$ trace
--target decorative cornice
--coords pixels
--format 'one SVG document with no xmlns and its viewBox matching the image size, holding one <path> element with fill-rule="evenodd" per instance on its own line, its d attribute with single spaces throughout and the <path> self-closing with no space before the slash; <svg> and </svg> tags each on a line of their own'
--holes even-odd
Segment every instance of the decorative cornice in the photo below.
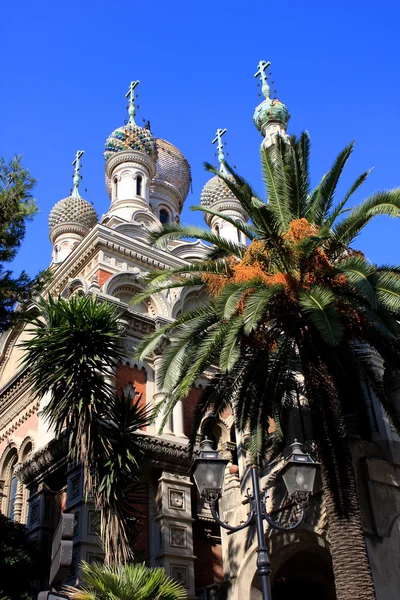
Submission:
<svg viewBox="0 0 400 600">
<path fill-rule="evenodd" d="M 58 236 L 64 233 L 73 233 L 81 237 L 83 237 L 88 233 L 89 229 L 85 226 L 70 222 L 68 222 L 58 225 L 51 229 L 49 235 L 49 239 L 53 245 Z"/>
<path fill-rule="evenodd" d="M 119 165 L 123 163 L 138 163 L 145 167 L 149 174 L 150 179 L 154 177 L 156 170 L 155 163 L 150 157 L 143 153 L 139 151 L 125 151 L 123 152 L 119 152 L 109 158 L 106 163 L 106 173 L 109 178 L 112 178 L 112 174 L 114 169 Z"/>
<path fill-rule="evenodd" d="M 155 465 L 176 471 L 179 474 L 174 474 L 174 478 L 178 478 L 180 473 L 184 475 L 188 473 L 191 463 L 189 454 L 186 445 L 175 441 L 158 438 L 142 432 L 137 432 L 137 444 L 145 453 L 147 458 L 153 466 Z M 44 447 L 33 454 L 31 458 L 18 469 L 18 478 L 25 484 L 36 482 L 51 472 L 60 465 L 66 463 L 68 451 L 68 441 L 66 433 L 62 433 L 59 437 L 53 439 Z"/>
<path fill-rule="evenodd" d="M 60 293 L 66 286 L 71 278 L 78 276 L 80 272 L 85 265 L 92 257 L 97 252 L 101 249 L 111 250 L 122 256 L 131 258 L 140 263 L 159 269 L 167 269 L 189 264 L 187 262 L 177 257 L 166 251 L 152 247 L 140 240 L 135 239 L 115 230 L 103 225 L 97 224 L 58 268 L 53 279 L 50 283 L 48 289 L 49 293 Z"/>
<path fill-rule="evenodd" d="M 68 448 L 68 441 L 66 433 L 62 433 L 61 435 L 53 439 L 45 446 L 34 453 L 31 458 L 18 468 L 17 473 L 19 479 L 25 484 L 31 483 L 38 479 L 40 479 L 45 475 L 54 470 L 54 466 L 58 466 L 67 462 Z"/>
</svg>

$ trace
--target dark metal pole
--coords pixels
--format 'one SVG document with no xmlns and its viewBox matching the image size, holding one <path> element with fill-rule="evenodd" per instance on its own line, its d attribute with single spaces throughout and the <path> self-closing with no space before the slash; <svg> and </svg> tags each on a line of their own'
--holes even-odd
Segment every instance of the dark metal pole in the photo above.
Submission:
<svg viewBox="0 0 400 600">
<path fill-rule="evenodd" d="M 263 600 L 271 600 L 270 579 L 271 569 L 271 565 L 267 548 L 265 543 L 265 539 L 263 523 L 265 510 L 262 503 L 257 468 L 252 465 L 251 471 L 254 499 L 258 545 L 257 554 L 257 573 L 260 579 L 262 595 Z"/>
</svg>

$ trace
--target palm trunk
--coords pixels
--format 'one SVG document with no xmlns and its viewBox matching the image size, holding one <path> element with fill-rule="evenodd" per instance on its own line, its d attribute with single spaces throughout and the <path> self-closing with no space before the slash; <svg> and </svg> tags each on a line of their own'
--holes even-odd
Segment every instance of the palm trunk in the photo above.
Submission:
<svg viewBox="0 0 400 600">
<path fill-rule="evenodd" d="M 327 367 L 311 345 L 304 344 L 300 349 L 305 385 L 310 406 L 315 436 L 319 446 L 321 462 L 321 470 L 328 527 L 328 536 L 332 558 L 337 600 L 376 600 L 372 576 L 368 559 L 362 526 L 360 509 L 351 454 L 348 443 L 341 405 L 336 388 Z"/>
</svg>

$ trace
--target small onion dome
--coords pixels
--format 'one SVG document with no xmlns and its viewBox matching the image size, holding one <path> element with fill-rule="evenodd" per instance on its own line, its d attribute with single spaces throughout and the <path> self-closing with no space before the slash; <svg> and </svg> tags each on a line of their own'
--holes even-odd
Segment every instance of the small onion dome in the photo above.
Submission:
<svg viewBox="0 0 400 600">
<path fill-rule="evenodd" d="M 217 203 L 233 199 L 237 201 L 233 193 L 219 176 L 216 175 L 206 183 L 202 190 L 200 199 L 203 206 L 211 206 Z M 233 175 L 225 175 L 228 177 L 234 181 Z"/>
<path fill-rule="evenodd" d="M 57 202 L 50 212 L 49 219 L 49 228 L 52 230 L 59 225 L 64 225 L 69 223 L 81 226 L 81 228 L 89 230 L 96 224 L 98 219 L 97 214 L 94 208 L 90 203 L 78 196 L 70 196 Z"/>
<path fill-rule="evenodd" d="M 262 132 L 268 123 L 273 122 L 278 122 L 282 124 L 285 129 L 290 118 L 289 112 L 286 106 L 282 102 L 277 99 L 266 98 L 265 100 L 256 107 L 253 117 L 253 121 L 258 130 Z"/>
<path fill-rule="evenodd" d="M 149 129 L 143 128 L 130 123 L 125 126 L 119 128 L 112 132 L 106 141 L 105 146 L 104 156 L 106 160 L 113 156 L 114 154 L 119 152 L 133 150 L 142 152 L 150 157 L 155 161 L 157 157 L 157 151 L 156 140 Z"/>
<path fill-rule="evenodd" d="M 159 182 L 164 182 L 173 186 L 176 190 L 181 198 L 182 205 L 187 196 L 189 191 L 191 180 L 191 175 L 190 166 L 188 162 L 181 152 L 172 144 L 162 139 L 156 139 L 157 152 L 156 173 L 151 184 L 156 184 Z"/>
</svg>

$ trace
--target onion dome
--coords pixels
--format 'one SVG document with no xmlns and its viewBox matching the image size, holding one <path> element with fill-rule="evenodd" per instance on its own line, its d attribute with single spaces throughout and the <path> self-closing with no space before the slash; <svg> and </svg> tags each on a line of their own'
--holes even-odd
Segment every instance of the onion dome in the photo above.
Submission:
<svg viewBox="0 0 400 600">
<path fill-rule="evenodd" d="M 264 134 L 266 126 L 270 123 L 278 123 L 282 125 L 285 131 L 290 118 L 290 114 L 286 106 L 279 99 L 270 99 L 270 88 L 267 81 L 266 69 L 270 66 L 271 63 L 261 60 L 258 65 L 258 69 L 255 75 L 256 78 L 260 77 L 262 85 L 261 90 L 265 99 L 256 108 L 253 117 L 253 121 L 258 130 Z"/>
<path fill-rule="evenodd" d="M 132 150 L 141 152 L 147 155 L 154 160 L 156 160 L 157 152 L 156 140 L 148 128 L 142 128 L 136 124 L 134 118 L 136 113 L 135 98 L 135 89 L 140 81 L 132 81 L 125 97 L 129 98 L 128 108 L 129 120 L 127 124 L 113 131 L 107 139 L 105 145 L 104 157 L 107 160 L 115 154 L 119 152 Z"/>
<path fill-rule="evenodd" d="M 211 206 L 217 203 L 235 199 L 234 195 L 222 178 L 216 175 L 206 183 L 202 190 L 200 199 L 203 206 Z M 217 145 L 217 153 L 220 171 L 223 174 L 231 180 L 234 181 L 233 175 L 228 174 L 225 166 L 224 145 L 222 141 L 222 137 L 228 130 L 219 128 L 216 133 L 216 135 L 212 143 Z"/>
<path fill-rule="evenodd" d="M 73 164 L 74 168 L 75 166 L 73 180 L 73 190 L 70 196 L 59 201 L 55 205 L 51 210 L 49 216 L 50 237 L 52 241 L 61 233 L 68 231 L 74 232 L 79 235 L 83 236 L 96 224 L 98 219 L 97 214 L 93 206 L 79 195 L 79 185 L 81 178 L 80 172 L 81 168 L 80 160 L 84 152 L 82 151 L 77 151 Z"/>
<path fill-rule="evenodd" d="M 154 160 L 157 158 L 157 149 L 156 140 L 148 128 L 142 128 L 133 123 L 128 123 L 128 124 L 113 131 L 107 139 L 105 145 L 104 156 L 106 160 L 119 152 L 132 150 L 142 152 Z"/>
<path fill-rule="evenodd" d="M 97 223 L 97 214 L 93 206 L 88 202 L 79 196 L 74 196 L 72 195 L 57 202 L 50 212 L 49 219 L 49 226 L 50 230 L 59 225 L 64 225 L 68 223 L 79 225 L 83 228 L 89 230 Z"/>
<path fill-rule="evenodd" d="M 273 122 L 279 122 L 283 125 L 285 129 L 290 118 L 290 114 L 286 106 L 282 102 L 277 99 L 272 99 L 268 98 L 256 107 L 253 117 L 253 122 L 259 131 L 263 131 L 268 123 Z"/>
<path fill-rule="evenodd" d="M 158 138 L 156 141 L 157 150 L 156 173 L 151 184 L 164 183 L 171 185 L 179 194 L 182 205 L 188 194 L 191 181 L 191 175 L 190 166 L 188 162 L 181 152 L 172 144 L 162 139 Z"/>
<path fill-rule="evenodd" d="M 217 203 L 226 201 L 234 199 L 235 197 L 224 181 L 217 175 L 216 175 L 206 183 L 202 190 L 200 199 L 201 205 L 206 206 L 211 206 Z M 231 175 L 227 175 L 230 180 L 235 181 Z"/>
</svg>

